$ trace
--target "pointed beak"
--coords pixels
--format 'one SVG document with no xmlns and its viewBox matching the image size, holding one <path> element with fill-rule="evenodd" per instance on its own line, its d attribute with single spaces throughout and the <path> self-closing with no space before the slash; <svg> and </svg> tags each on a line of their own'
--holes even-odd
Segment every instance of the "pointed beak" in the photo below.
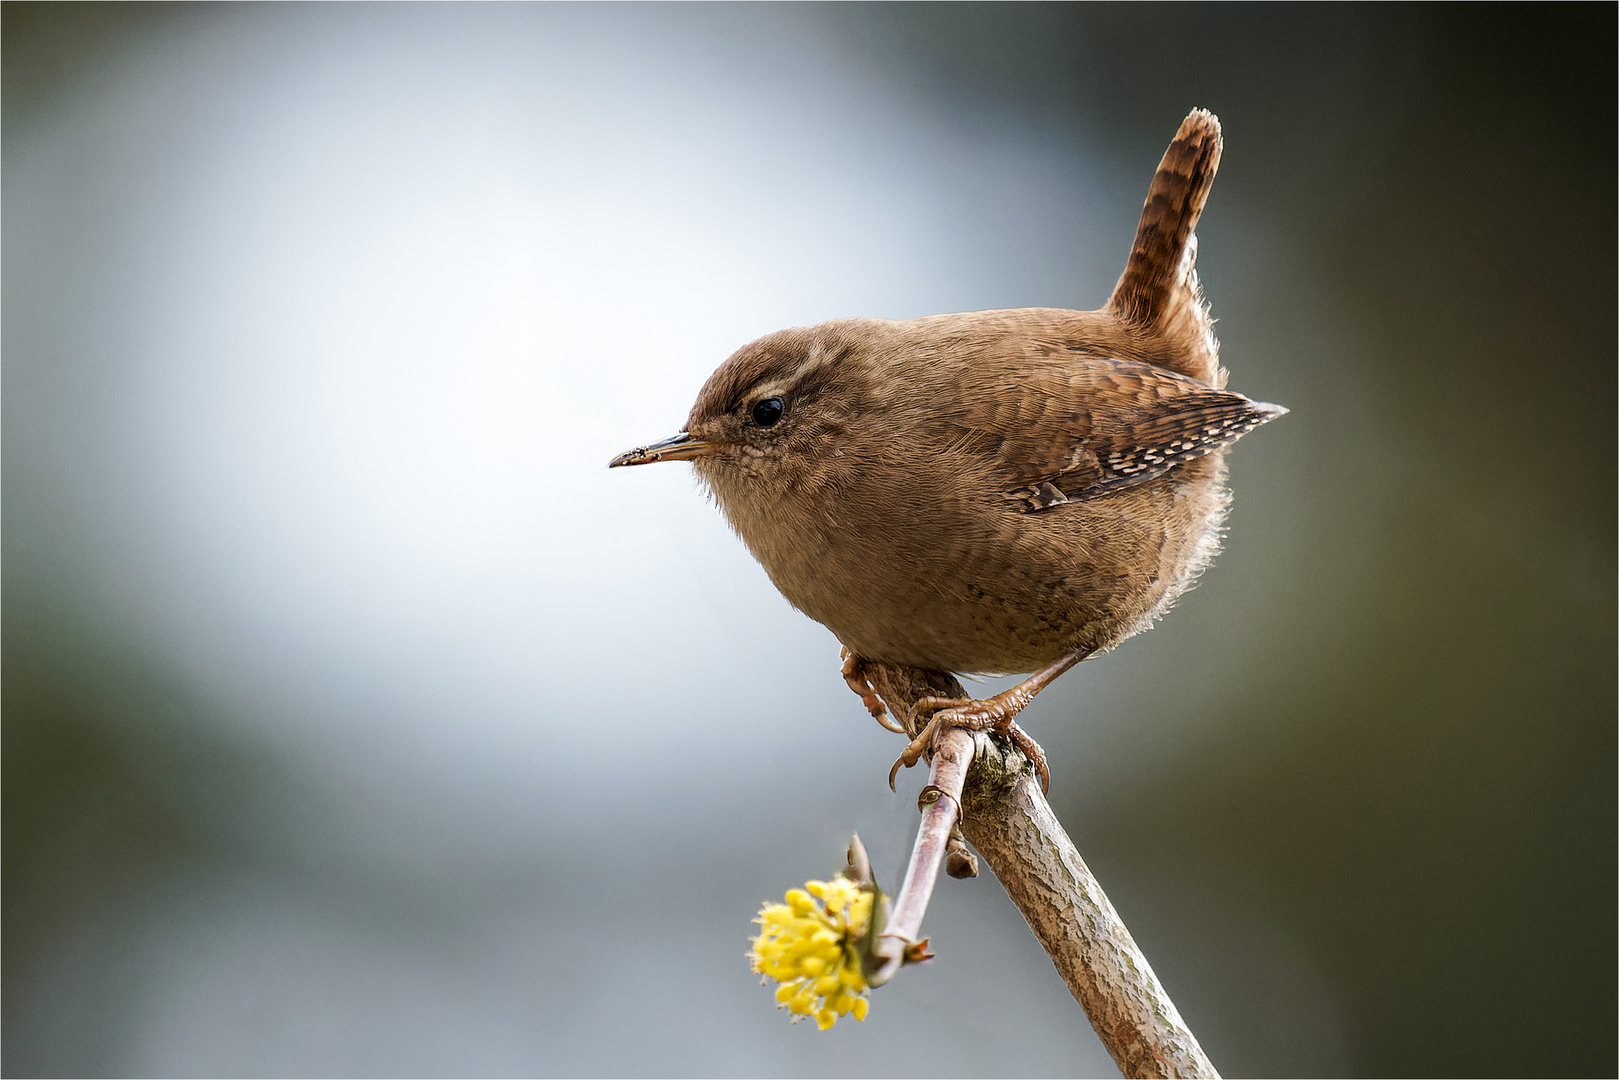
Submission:
<svg viewBox="0 0 1619 1080">
<path fill-rule="evenodd" d="M 636 448 L 619 455 L 609 462 L 609 468 L 624 466 L 640 465 L 663 461 L 689 460 L 712 452 L 720 445 L 694 438 L 689 433 L 683 432 L 674 436 L 646 446 Z"/>
</svg>

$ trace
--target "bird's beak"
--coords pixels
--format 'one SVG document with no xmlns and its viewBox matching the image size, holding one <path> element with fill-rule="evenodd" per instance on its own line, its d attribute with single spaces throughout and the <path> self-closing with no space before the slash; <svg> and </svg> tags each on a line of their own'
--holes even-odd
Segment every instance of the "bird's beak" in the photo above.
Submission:
<svg viewBox="0 0 1619 1080">
<path fill-rule="evenodd" d="M 640 465 L 662 461 L 690 460 L 713 452 L 719 444 L 695 438 L 685 431 L 674 436 L 646 446 L 636 448 L 619 455 L 609 462 L 609 467 Z"/>
</svg>

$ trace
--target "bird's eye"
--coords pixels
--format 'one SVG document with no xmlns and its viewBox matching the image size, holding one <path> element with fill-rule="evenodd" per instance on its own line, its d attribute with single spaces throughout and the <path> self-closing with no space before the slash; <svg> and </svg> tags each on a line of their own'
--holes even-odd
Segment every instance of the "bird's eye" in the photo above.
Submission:
<svg viewBox="0 0 1619 1080">
<path fill-rule="evenodd" d="M 784 407 L 782 399 L 778 397 L 772 397 L 759 401 L 754 407 L 752 413 L 755 423 L 761 427 L 770 427 L 777 423 L 783 415 Z"/>
</svg>

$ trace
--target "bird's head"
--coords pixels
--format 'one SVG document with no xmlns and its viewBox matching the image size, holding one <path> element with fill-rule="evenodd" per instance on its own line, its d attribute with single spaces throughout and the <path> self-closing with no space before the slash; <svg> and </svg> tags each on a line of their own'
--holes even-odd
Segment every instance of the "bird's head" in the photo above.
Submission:
<svg viewBox="0 0 1619 1080">
<path fill-rule="evenodd" d="M 873 374 L 863 362 L 870 353 L 870 323 L 864 320 L 846 320 L 776 332 L 739 349 L 709 377 L 690 413 L 684 430 L 671 438 L 626 452 L 611 460 L 610 467 L 689 459 L 722 501 L 731 492 L 753 487 L 794 487 L 813 474 L 822 473 L 839 455 L 839 443 L 853 421 L 871 410 Z"/>
</svg>

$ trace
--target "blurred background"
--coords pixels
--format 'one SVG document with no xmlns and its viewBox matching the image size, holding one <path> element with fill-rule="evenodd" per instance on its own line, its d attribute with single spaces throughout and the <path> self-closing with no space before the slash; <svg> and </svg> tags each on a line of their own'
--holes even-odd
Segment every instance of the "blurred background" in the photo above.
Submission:
<svg viewBox="0 0 1619 1080">
<path fill-rule="evenodd" d="M 1123 264 L 1153 166 L 1191 106 L 1220 115 L 1227 151 L 1199 236 L 1232 388 L 1293 409 L 1232 453 L 1235 507 L 1223 558 L 1163 625 L 1065 677 L 1024 716 L 1052 757 L 1054 805 L 1213 1059 L 1227 1075 L 1612 1075 L 1616 1069 L 1615 420 L 1615 11 L 1614 7 L 4 5 L 4 1072 L 9 1075 L 1115 1075 L 1111 1062 L 994 879 L 942 883 L 927 924 L 940 958 L 877 993 L 867 1023 L 790 1027 L 742 959 L 759 902 L 835 867 L 857 828 L 891 883 L 908 852 L 920 775 L 882 783 L 899 741 L 873 724 L 838 678 L 838 643 L 780 599 L 681 466 L 607 473 L 610 455 L 677 429 L 706 374 L 741 343 L 786 325 L 1015 306 L 1100 306 Z"/>
</svg>

